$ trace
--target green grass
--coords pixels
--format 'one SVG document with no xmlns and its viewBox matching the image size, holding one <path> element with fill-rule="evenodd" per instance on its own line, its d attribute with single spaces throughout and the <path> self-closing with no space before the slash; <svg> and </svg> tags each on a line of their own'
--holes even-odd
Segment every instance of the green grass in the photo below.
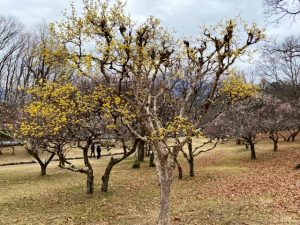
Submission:
<svg viewBox="0 0 300 225">
<path fill-rule="evenodd" d="M 172 219 L 174 224 L 195 224 L 199 225 L 240 224 L 259 225 L 266 224 L 288 224 L 295 225 L 300 224 L 299 201 L 300 194 L 296 184 L 300 182 L 299 171 L 291 170 L 292 166 L 300 159 L 299 143 L 280 143 L 280 150 L 275 155 L 272 151 L 272 144 L 266 139 L 257 146 L 257 161 L 251 160 L 249 151 L 245 150 L 243 146 L 238 146 L 232 143 L 227 143 L 219 146 L 216 150 L 200 155 L 196 158 L 195 165 L 196 176 L 192 178 L 188 177 L 188 166 L 184 158 L 179 158 L 184 170 L 184 179 L 179 181 L 175 175 L 171 199 Z M 160 195 L 158 181 L 155 168 L 148 168 L 148 162 L 142 163 L 142 168 L 133 170 L 132 166 L 134 159 L 130 158 L 116 166 L 113 170 L 108 194 L 100 192 L 101 178 L 109 159 L 91 160 L 95 170 L 95 193 L 91 196 L 85 194 L 85 176 L 77 173 L 60 169 L 55 162 L 49 164 L 48 175 L 44 177 L 39 176 L 40 171 L 38 164 L 0 167 L 0 224 L 115 224 L 136 224 L 140 225 L 149 224 L 154 224 L 158 215 Z M 4 152 L 0 159 L 32 160 L 21 148 L 13 157 Z M 77 160 L 73 162 L 80 165 L 82 160 Z"/>
</svg>

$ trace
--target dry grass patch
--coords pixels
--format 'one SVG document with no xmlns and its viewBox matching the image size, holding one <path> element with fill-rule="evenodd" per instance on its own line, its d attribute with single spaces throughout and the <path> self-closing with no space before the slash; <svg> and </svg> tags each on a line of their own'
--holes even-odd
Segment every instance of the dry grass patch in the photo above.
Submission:
<svg viewBox="0 0 300 225">
<path fill-rule="evenodd" d="M 280 151 L 273 154 L 271 143 L 267 140 L 257 146 L 258 161 L 250 160 L 250 153 L 241 146 L 230 143 L 219 145 L 216 150 L 200 155 L 195 162 L 196 177 L 188 178 L 188 166 L 183 158 L 179 158 L 185 173 L 183 181 L 175 178 L 172 195 L 172 220 L 174 224 L 208 224 L 212 225 L 227 224 L 247 224 L 251 225 L 288 224 L 294 225 L 300 224 L 299 205 L 300 195 L 299 191 L 300 173 L 291 168 L 300 161 L 299 143 L 280 143 Z M 38 164 L 0 167 L 0 193 L 0 224 L 120 224 L 137 224 L 141 225 L 154 224 L 158 214 L 160 194 L 155 168 L 148 168 L 148 162 L 143 163 L 140 169 L 132 170 L 132 166 L 134 159 L 130 158 L 114 168 L 112 173 L 109 193 L 100 193 L 100 178 L 109 159 L 91 160 L 95 168 L 95 194 L 88 197 L 85 193 L 85 176 L 58 168 L 56 162 L 50 164 L 47 177 L 39 177 L 39 171 Z M 76 163 L 82 163 L 79 159 Z"/>
</svg>

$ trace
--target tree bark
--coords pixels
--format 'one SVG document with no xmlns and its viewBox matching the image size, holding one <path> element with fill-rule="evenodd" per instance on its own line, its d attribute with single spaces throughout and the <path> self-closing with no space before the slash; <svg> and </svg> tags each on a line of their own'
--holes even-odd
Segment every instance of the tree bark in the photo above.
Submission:
<svg viewBox="0 0 300 225">
<path fill-rule="evenodd" d="M 273 142 L 273 150 L 275 153 L 278 149 L 278 143 L 279 137 L 277 132 L 271 132 L 269 136 L 269 137 Z"/>
<path fill-rule="evenodd" d="M 160 211 L 158 220 L 158 224 L 161 225 L 170 225 L 170 195 L 173 173 L 176 166 L 176 161 L 179 150 L 180 149 L 174 149 L 174 150 L 171 156 L 168 151 L 165 151 L 159 142 L 155 142 L 157 143 L 154 143 L 155 151 L 156 167 L 158 174 L 160 183 L 161 193 L 161 198 Z M 168 160 L 169 155 L 170 156 L 169 161 Z"/>
<path fill-rule="evenodd" d="M 107 192 L 108 190 L 108 185 L 111 171 L 114 165 L 114 161 L 111 157 L 111 159 L 105 170 L 105 172 L 101 179 L 102 179 L 102 183 L 101 190 L 103 192 Z"/>
<path fill-rule="evenodd" d="M 157 168 L 160 181 L 161 195 L 160 214 L 159 212 L 158 224 L 161 225 L 170 225 L 170 199 L 171 181 L 172 179 L 171 174 L 168 167 L 167 159 L 162 159 L 164 160 L 157 160 Z"/>
<path fill-rule="evenodd" d="M 149 167 L 155 167 L 155 162 L 154 164 L 155 157 L 153 152 L 150 146 L 149 145 L 150 151 L 149 149 L 150 154 Z"/>
<path fill-rule="evenodd" d="M 178 167 L 178 175 L 179 179 L 181 179 L 182 181 L 183 177 L 183 171 L 181 166 L 179 164 Z"/>
<path fill-rule="evenodd" d="M 41 169 L 41 176 L 45 176 L 46 174 L 46 170 L 48 165 L 52 160 L 55 155 L 55 153 L 51 153 L 50 157 L 44 162 L 43 161 L 40 157 L 37 151 L 32 149 L 27 149 L 27 152 L 35 158 L 39 164 Z"/>
<path fill-rule="evenodd" d="M 295 139 L 299 133 L 300 131 L 300 129 L 297 129 L 296 131 L 295 129 L 291 135 L 291 141 L 293 142 L 297 139 Z"/>
<path fill-rule="evenodd" d="M 160 179 L 161 177 L 161 204 L 159 217 L 158 222 L 159 225 L 170 225 L 170 191 L 171 183 L 169 180 L 168 174 L 167 176 L 166 173 L 162 173 Z"/>
<path fill-rule="evenodd" d="M 59 160 L 59 165 L 57 166 L 61 167 L 64 167 L 65 165 L 65 161 L 66 161 L 63 153 L 61 149 L 58 149 L 57 156 L 58 154 Z"/>
<path fill-rule="evenodd" d="M 93 171 L 89 172 L 88 171 L 87 175 L 86 190 L 87 188 L 86 193 L 89 194 L 93 194 L 94 190 L 94 178 Z"/>
<path fill-rule="evenodd" d="M 92 165 L 90 163 L 88 157 L 88 150 L 90 146 L 90 142 L 92 141 L 88 141 L 87 145 L 83 149 L 83 151 L 84 163 L 87 168 L 86 175 L 87 175 L 86 186 L 86 193 L 89 194 L 93 194 L 94 190 L 94 178 Z"/>
<path fill-rule="evenodd" d="M 146 144 L 145 152 L 145 156 L 149 157 L 150 155 L 150 151 L 149 144 Z"/>
<path fill-rule="evenodd" d="M 284 141 L 287 142 L 289 141 L 289 139 L 283 136 Z"/>
<path fill-rule="evenodd" d="M 278 140 L 274 140 L 273 143 L 274 147 L 273 145 L 273 150 L 274 152 L 278 151 Z"/>
<path fill-rule="evenodd" d="M 138 139 L 137 138 L 134 142 L 132 149 L 129 150 L 131 151 L 127 151 L 125 150 L 126 148 L 127 147 L 123 146 L 124 150 L 124 156 L 118 159 L 111 158 L 109 162 L 101 179 L 102 179 L 102 183 L 101 190 L 103 192 L 107 192 L 108 190 L 108 185 L 111 171 L 114 166 L 115 165 L 122 161 L 128 157 L 136 151 L 138 144 L 141 141 Z"/>
<path fill-rule="evenodd" d="M 176 158 L 176 162 L 178 171 L 178 177 L 181 181 L 183 178 L 183 170 L 181 166 L 177 160 Z"/>
<path fill-rule="evenodd" d="M 194 175 L 194 161 L 193 150 L 192 145 L 192 141 L 191 139 L 188 143 L 188 147 L 189 157 L 188 161 L 189 163 L 189 173 L 190 177 L 194 177 L 195 173 Z"/>
<path fill-rule="evenodd" d="M 138 160 L 139 162 L 143 162 L 144 161 L 145 151 L 144 147 L 145 145 L 145 141 L 140 141 L 138 145 Z"/>
<path fill-rule="evenodd" d="M 46 175 L 46 171 L 47 165 L 45 164 L 40 164 L 41 170 L 41 176 L 45 176 Z"/>
<path fill-rule="evenodd" d="M 254 143 L 250 143 L 251 155 L 251 159 L 255 160 L 256 158 L 255 145 Z"/>
<path fill-rule="evenodd" d="M 291 137 L 291 141 L 293 142 L 297 139 L 295 139 L 298 134 L 298 131 L 297 133 L 293 133 Z"/>
</svg>

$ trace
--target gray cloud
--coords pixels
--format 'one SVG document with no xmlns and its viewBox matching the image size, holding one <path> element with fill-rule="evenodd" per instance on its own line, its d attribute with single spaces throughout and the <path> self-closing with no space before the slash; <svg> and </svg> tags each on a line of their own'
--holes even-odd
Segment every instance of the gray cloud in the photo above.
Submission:
<svg viewBox="0 0 300 225">
<path fill-rule="evenodd" d="M 188 35 L 196 35 L 199 31 L 199 26 L 204 23 L 207 24 L 214 24 L 225 18 L 232 18 L 239 15 L 249 23 L 256 22 L 260 25 L 267 26 L 264 18 L 262 0 L 179 0 L 127 0 L 127 9 L 135 20 L 142 21 L 150 15 L 153 15 L 161 19 L 163 24 L 167 26 L 172 30 L 176 30 L 179 36 Z M 66 8 L 70 8 L 71 0 L 0 0 L 0 13 L 17 17 L 29 29 L 39 24 L 43 21 L 49 22 L 54 20 L 58 20 L 63 17 L 62 13 Z M 296 27 L 296 25 L 290 26 L 290 22 L 286 21 L 278 27 L 271 25 L 268 26 L 268 34 L 276 36 L 280 39 L 290 34 L 296 34 L 300 31 Z M 75 8 L 81 8 L 81 0 L 74 0 Z"/>
<path fill-rule="evenodd" d="M 40 24 L 44 21 L 49 22 L 57 19 L 62 18 L 63 13 L 64 9 L 69 8 L 71 1 L 69 0 L 10 0 L 0 0 L 0 12 L 1 14 L 13 16 L 19 19 L 19 21 L 25 25 L 29 29 L 35 26 Z M 74 5 L 80 5 L 81 0 L 76 0 Z"/>
<path fill-rule="evenodd" d="M 263 10 L 261 0 L 252 0 L 254 1 L 240 0 L 189 0 L 185 1 L 175 0 L 156 0 L 152 1 L 142 0 L 128 0 L 128 7 L 130 11 L 135 12 L 135 15 L 142 15 L 153 14 L 160 18 L 165 25 L 176 30 L 181 34 L 184 34 L 188 35 L 197 33 L 201 24 L 203 23 L 208 24 L 214 24 L 225 18 L 232 18 L 238 15 L 240 15 L 249 22 L 258 21 L 261 25 L 264 19 L 263 14 Z"/>
</svg>

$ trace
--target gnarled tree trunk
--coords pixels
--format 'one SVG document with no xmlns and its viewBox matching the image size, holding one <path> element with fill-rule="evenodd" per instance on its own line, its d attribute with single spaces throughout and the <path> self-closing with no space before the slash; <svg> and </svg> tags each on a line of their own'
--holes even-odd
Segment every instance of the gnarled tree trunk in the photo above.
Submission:
<svg viewBox="0 0 300 225">
<path fill-rule="evenodd" d="M 295 139 L 298 134 L 299 134 L 300 130 L 300 129 L 296 129 L 298 130 L 294 130 L 291 135 L 291 139 L 293 142 L 297 139 Z"/>
<path fill-rule="evenodd" d="M 86 172 L 85 172 L 87 177 L 86 184 L 86 193 L 89 194 L 93 194 L 94 190 L 94 178 L 92 165 L 90 163 L 88 157 L 88 151 L 90 144 L 89 142 L 83 149 L 83 151 L 84 163 L 87 168 Z"/>
<path fill-rule="evenodd" d="M 48 159 L 44 160 L 44 163 L 43 161 L 40 157 L 39 152 L 38 154 L 38 150 L 27 148 L 26 147 L 27 152 L 35 158 L 39 164 L 41 169 L 41 176 L 45 176 L 46 174 L 46 170 L 48 165 L 52 160 L 55 155 L 55 152 L 51 153 Z"/>
<path fill-rule="evenodd" d="M 114 165 L 115 165 L 114 160 L 112 157 L 111 159 L 105 170 L 105 172 L 102 177 L 101 180 L 102 178 L 102 183 L 101 190 L 102 192 L 106 192 L 108 191 L 108 187 L 110 175 L 112 169 Z"/>
<path fill-rule="evenodd" d="M 128 157 L 136 151 L 138 144 L 140 141 L 139 139 L 135 139 L 133 146 L 128 152 L 124 140 L 124 144 L 123 147 L 124 153 L 122 157 L 117 159 L 111 158 L 105 170 L 105 172 L 102 177 L 102 182 L 101 191 L 103 192 L 107 192 L 108 190 L 108 186 L 109 182 L 110 174 L 114 166 L 115 165 L 122 161 Z"/>
</svg>

